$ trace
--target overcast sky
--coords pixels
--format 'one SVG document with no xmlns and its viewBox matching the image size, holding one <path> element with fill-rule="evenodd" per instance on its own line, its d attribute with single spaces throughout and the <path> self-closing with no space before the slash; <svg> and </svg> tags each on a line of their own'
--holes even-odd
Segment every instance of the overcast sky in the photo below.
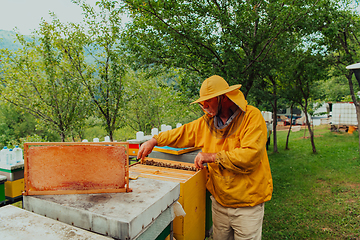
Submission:
<svg viewBox="0 0 360 240">
<path fill-rule="evenodd" d="M 49 12 L 54 12 L 60 20 L 62 22 L 81 22 L 82 18 L 82 11 L 80 7 L 69 0 L 0 0 L 0 29 L 12 31 L 16 26 L 22 35 L 29 35 L 33 30 L 38 28 L 42 17 L 46 20 L 52 20 L 49 16 Z M 87 0 L 87 3 L 95 7 L 96 0 Z"/>
</svg>

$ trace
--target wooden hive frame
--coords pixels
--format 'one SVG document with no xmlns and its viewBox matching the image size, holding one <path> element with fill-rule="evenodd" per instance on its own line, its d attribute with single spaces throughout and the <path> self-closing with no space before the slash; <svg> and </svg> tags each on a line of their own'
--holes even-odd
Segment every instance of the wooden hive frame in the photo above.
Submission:
<svg viewBox="0 0 360 240">
<path fill-rule="evenodd" d="M 108 193 L 131 192 L 133 190 L 129 186 L 129 165 L 128 161 L 129 155 L 129 143 L 125 142 L 29 142 L 24 144 L 24 177 L 25 189 L 22 195 L 43 195 L 66 194 L 81 194 L 104 193 Z M 97 155 L 99 151 L 102 156 L 108 156 L 107 153 L 111 153 L 107 160 L 111 163 L 115 163 L 115 167 L 106 164 L 102 164 L 104 169 L 101 169 L 101 166 L 92 170 L 85 167 L 92 167 L 91 163 L 95 161 L 100 161 L 105 159 L 97 159 L 87 150 L 96 150 Z M 60 180 L 66 180 L 67 168 L 67 167 L 74 163 L 74 168 L 81 169 L 85 171 L 74 171 L 79 174 L 69 173 L 73 183 L 67 185 Z M 41 151 L 32 148 L 44 147 L 40 149 L 50 150 L 53 157 L 51 160 L 46 158 L 45 163 L 39 167 L 41 161 L 45 161 L 38 152 Z M 61 187 L 55 186 L 46 186 L 36 187 L 39 183 L 43 183 L 44 178 L 50 182 L 55 178 L 59 178 Z M 81 178 L 81 174 L 85 174 L 91 170 L 91 176 L 95 176 L 96 182 L 91 182 L 87 179 L 84 185 Z M 85 155 L 89 157 L 90 161 L 80 160 L 71 160 L 81 158 L 81 149 L 84 149 Z M 61 149 L 62 153 L 75 153 L 75 155 L 64 157 L 64 154 L 56 154 L 56 148 Z M 120 151 L 125 153 L 120 156 L 114 158 L 115 154 Z M 111 169 L 113 175 L 107 175 L 106 170 Z M 52 176 L 46 176 L 46 171 L 50 172 Z M 115 179 L 110 179 L 109 176 L 115 176 Z M 77 165 L 80 161 L 82 166 Z M 64 172 L 55 171 L 60 169 Z M 114 147 L 123 147 L 121 148 L 112 148 Z M 124 162 L 121 161 L 124 156 Z M 82 146 L 83 148 L 75 147 Z M 53 164 L 56 162 L 57 166 Z"/>
<path fill-rule="evenodd" d="M 161 147 L 155 146 L 153 150 L 156 151 L 160 152 L 165 153 L 176 155 L 180 155 L 186 153 L 194 151 L 201 149 L 201 148 L 196 147 L 182 148 L 176 148 L 165 146 L 166 147 Z"/>
</svg>

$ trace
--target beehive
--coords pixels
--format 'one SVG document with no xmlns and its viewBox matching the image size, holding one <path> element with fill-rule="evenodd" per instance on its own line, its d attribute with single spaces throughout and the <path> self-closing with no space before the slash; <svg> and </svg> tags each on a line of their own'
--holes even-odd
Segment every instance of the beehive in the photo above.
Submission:
<svg viewBox="0 0 360 240">
<path fill-rule="evenodd" d="M 179 216 L 174 219 L 173 224 L 174 237 L 178 240 L 190 240 L 205 239 L 206 197 L 206 180 L 207 170 L 205 169 L 199 171 L 183 170 L 190 168 L 194 168 L 194 164 L 153 158 L 147 158 L 145 159 L 161 163 L 158 165 L 172 165 L 185 169 L 177 169 L 165 167 L 140 164 L 137 164 L 130 167 L 130 173 L 138 175 L 140 177 L 148 178 L 180 183 L 180 197 L 178 201 L 182 206 L 186 214 L 186 217 Z"/>
<path fill-rule="evenodd" d="M 332 109 L 332 124 L 354 125 L 358 125 L 356 112 L 355 105 L 352 103 L 334 103 Z"/>
<path fill-rule="evenodd" d="M 18 163 L 15 165 L 4 165 L 0 166 L 0 175 L 6 176 L 8 181 L 13 181 L 21 179 L 25 178 L 24 177 L 24 163 L 23 161 L 19 163 Z"/>
<path fill-rule="evenodd" d="M 5 189 L 4 184 L 6 181 L 8 179 L 4 176 L 0 175 L 0 206 L 5 203 Z"/>
<path fill-rule="evenodd" d="M 174 214 L 172 206 L 179 198 L 180 184 L 175 182 L 161 181 L 153 179 L 140 178 L 131 182 L 132 192 L 126 193 L 107 193 L 89 194 L 53 195 L 24 196 L 23 201 L 24 209 L 77 227 L 91 231 L 117 239 L 130 240 L 134 239 L 141 240 L 156 239 L 161 240 L 157 237 L 162 231 L 168 232 L 167 227 L 172 222 Z"/>
<path fill-rule="evenodd" d="M 128 174 L 128 143 L 110 143 L 24 143 L 25 159 L 25 188 L 24 195 L 72 194 L 89 193 L 130 192 Z"/>
<path fill-rule="evenodd" d="M 24 163 L 22 162 L 23 163 L 18 163 L 15 165 L 2 165 L 0 168 L 0 175 L 6 176 L 7 180 L 4 184 L 5 190 L 5 196 L 10 200 L 14 200 L 22 197 L 22 193 L 24 190 Z"/>
<path fill-rule="evenodd" d="M 138 153 L 140 145 L 141 144 L 129 144 L 129 156 L 134 157 L 136 157 Z"/>
</svg>

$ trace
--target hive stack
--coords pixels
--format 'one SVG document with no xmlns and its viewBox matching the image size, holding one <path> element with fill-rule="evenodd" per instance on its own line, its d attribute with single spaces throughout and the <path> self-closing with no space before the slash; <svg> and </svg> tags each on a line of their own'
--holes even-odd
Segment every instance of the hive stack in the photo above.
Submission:
<svg viewBox="0 0 360 240">
<path fill-rule="evenodd" d="M 5 195 L 8 200 L 12 202 L 18 200 L 22 198 L 22 193 L 24 189 L 24 163 L 18 163 L 15 165 L 2 165 L 0 168 L 0 175 L 6 176 L 7 180 L 4 184 L 5 190 Z"/>
<path fill-rule="evenodd" d="M 187 216 L 179 216 L 174 219 L 173 224 L 174 237 L 178 240 L 190 240 L 205 239 L 206 206 L 206 185 L 207 170 L 205 169 L 199 171 L 195 171 L 194 164 L 154 158 L 146 158 L 143 164 L 139 163 L 130 167 L 130 173 L 140 177 L 180 183 L 180 197 L 178 201 L 182 206 Z"/>
</svg>

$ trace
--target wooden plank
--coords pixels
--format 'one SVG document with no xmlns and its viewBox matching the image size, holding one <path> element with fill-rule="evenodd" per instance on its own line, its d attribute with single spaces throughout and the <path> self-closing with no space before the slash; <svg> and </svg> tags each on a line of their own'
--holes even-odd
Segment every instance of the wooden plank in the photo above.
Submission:
<svg viewBox="0 0 360 240">
<path fill-rule="evenodd" d="M 205 170 L 197 173 L 197 174 L 185 183 L 183 193 L 185 197 L 183 206 L 187 216 L 184 217 L 183 229 L 183 236 L 179 236 L 175 234 L 176 239 L 183 239 L 190 240 L 205 239 L 205 230 L 206 208 L 206 176 L 207 172 Z"/>
<path fill-rule="evenodd" d="M 194 163 L 182 162 L 170 160 L 155 158 L 147 157 L 146 156 L 145 161 L 148 160 L 152 160 L 156 162 L 161 162 L 169 164 L 178 165 L 186 166 L 191 167 L 195 167 Z"/>
<path fill-rule="evenodd" d="M 160 172 L 167 174 L 165 173 L 173 174 L 182 175 L 187 178 L 192 176 L 197 172 L 193 171 L 190 171 L 181 169 L 169 168 L 156 166 L 140 164 L 136 164 L 138 165 L 134 165 L 131 169 L 134 170 L 136 167 L 136 169 L 140 169 L 146 171 L 162 171 Z"/>
<path fill-rule="evenodd" d="M 54 195 L 73 194 L 91 194 L 100 193 L 104 193 L 104 190 L 102 189 L 94 189 L 90 190 L 80 190 L 82 191 L 74 190 L 65 190 L 47 191 L 31 191 L 26 194 L 27 195 Z M 116 193 L 127 192 L 126 188 L 122 188 L 120 189 L 108 189 L 107 188 L 106 193 Z"/>
<path fill-rule="evenodd" d="M 193 176 L 196 172 L 183 170 L 167 168 L 160 167 L 147 165 L 138 164 L 131 167 L 130 170 L 132 172 L 140 173 L 139 177 L 151 178 L 154 179 L 170 181 L 177 182 L 185 182 Z"/>
</svg>

